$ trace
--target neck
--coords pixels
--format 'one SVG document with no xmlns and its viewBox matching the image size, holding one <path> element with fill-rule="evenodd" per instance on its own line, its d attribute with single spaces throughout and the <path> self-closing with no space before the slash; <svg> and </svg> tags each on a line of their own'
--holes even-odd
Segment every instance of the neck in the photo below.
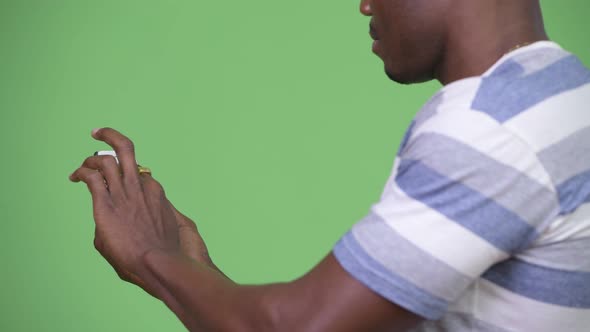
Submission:
<svg viewBox="0 0 590 332">
<path fill-rule="evenodd" d="M 444 85 L 460 79 L 481 75 L 505 54 L 519 46 L 542 40 L 548 39 L 544 29 L 540 6 L 537 0 L 517 0 L 485 1 L 459 0 L 448 17 L 448 28 L 445 46 L 441 60 L 435 71 L 435 78 Z M 478 15 L 473 13 L 486 13 L 486 15 Z"/>
</svg>

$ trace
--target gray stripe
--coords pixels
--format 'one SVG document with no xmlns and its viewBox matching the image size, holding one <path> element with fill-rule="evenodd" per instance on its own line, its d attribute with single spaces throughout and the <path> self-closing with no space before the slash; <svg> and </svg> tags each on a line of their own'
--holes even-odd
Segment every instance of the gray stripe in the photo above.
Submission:
<svg viewBox="0 0 590 332">
<path fill-rule="evenodd" d="M 501 328 L 478 319 L 471 314 L 465 313 L 448 312 L 442 319 L 435 321 L 425 321 L 409 332 L 489 332 L 509 332 Z"/>
<path fill-rule="evenodd" d="M 398 156 L 399 156 L 404 153 L 403 152 L 413 132 L 413 129 L 416 123 L 415 121 L 412 121 L 410 125 L 406 131 L 402 139 L 402 141 L 399 148 L 398 149 Z"/>
<path fill-rule="evenodd" d="M 407 240 L 386 224 L 384 220 L 375 214 L 371 214 L 353 227 L 352 232 L 359 243 L 367 253 L 387 269 L 409 280 L 417 286 L 434 295 L 448 301 L 455 301 L 473 280 L 439 260 L 433 257 Z"/>
<path fill-rule="evenodd" d="M 541 227 L 553 219 L 559 211 L 559 204 L 554 193 L 536 181 L 510 166 L 503 164 L 459 141 L 444 135 L 432 133 L 425 133 L 416 138 L 412 143 L 412 150 L 402 157 L 410 159 L 419 159 L 422 163 L 453 180 L 457 181 L 491 199 L 505 208 L 513 212 L 532 226 Z"/>
<path fill-rule="evenodd" d="M 445 97 L 444 96 L 444 92 L 439 92 L 428 101 L 415 116 L 414 120 L 416 124 L 415 128 L 418 128 L 429 119 L 435 115 L 436 115 L 439 107 L 443 102 Z"/>
<path fill-rule="evenodd" d="M 584 272 L 590 272 L 590 259 L 588 259 L 588 253 L 590 253 L 590 237 L 563 242 L 560 242 L 533 248 L 521 253 L 517 257 L 528 262 L 550 268 L 564 270 Z"/>
<path fill-rule="evenodd" d="M 518 54 L 513 57 L 514 61 L 520 64 L 524 69 L 524 74 L 528 75 L 543 69 L 564 58 L 571 55 L 571 54 L 567 52 L 560 48 L 546 47 L 542 49 L 542 51 L 538 49 L 534 49 Z"/>
<path fill-rule="evenodd" d="M 538 237 L 538 233 L 535 228 L 527 223 L 514 213 L 478 192 L 433 170 L 419 161 L 407 160 L 402 160 L 399 165 L 396 181 L 397 186 L 410 197 L 445 216 L 450 220 L 470 231 L 506 253 L 518 252 L 527 247 L 532 240 Z"/>
<path fill-rule="evenodd" d="M 590 169 L 590 126 L 579 130 L 558 142 L 555 143 L 541 151 L 538 154 L 540 160 L 552 178 L 556 186 L 558 186 L 567 180 L 574 176 Z"/>
<path fill-rule="evenodd" d="M 419 315 L 428 319 L 437 319 L 441 318 L 449 306 L 448 302 L 427 292 L 402 276 L 385 268 L 371 256 L 367 254 L 364 248 L 362 248 L 352 232 L 347 232 L 338 242 L 334 247 L 333 253 L 336 258 L 344 269 L 360 282 L 386 299 L 403 307 Z"/>
<path fill-rule="evenodd" d="M 403 138 L 398 151 L 398 156 L 402 155 L 414 131 L 416 130 L 425 123 L 431 118 L 436 115 L 438 111 L 438 107 L 443 103 L 444 96 L 444 92 L 439 92 L 428 101 L 415 116 L 412 122 L 409 127 L 406 131 Z"/>
</svg>

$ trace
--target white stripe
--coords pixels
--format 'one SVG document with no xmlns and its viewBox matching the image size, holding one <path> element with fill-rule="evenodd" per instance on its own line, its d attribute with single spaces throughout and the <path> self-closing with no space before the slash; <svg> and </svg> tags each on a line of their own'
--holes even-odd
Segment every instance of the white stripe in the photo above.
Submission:
<svg viewBox="0 0 590 332">
<path fill-rule="evenodd" d="M 541 236 L 541 237 L 534 242 L 532 246 L 541 246 L 549 243 L 560 242 L 588 237 L 590 237 L 590 203 L 586 203 L 579 206 L 575 211 L 568 215 L 561 216 L 553 222 Z"/>
<path fill-rule="evenodd" d="M 497 286 L 489 281 L 480 279 L 469 289 L 469 293 L 475 292 L 475 302 L 472 294 L 466 293 L 466 303 L 463 307 L 464 310 L 468 304 L 473 305 L 473 314 L 479 319 L 496 326 L 511 330 L 518 331 L 553 332 L 557 331 L 564 332 L 570 332 L 588 331 L 590 324 L 590 310 L 564 307 L 549 304 L 533 300 L 519 295 Z M 457 310 L 462 305 L 456 305 Z"/>
<path fill-rule="evenodd" d="M 526 175 L 551 191 L 556 192 L 549 176 L 538 160 L 536 155 L 529 146 L 518 137 L 502 126 L 495 120 L 482 112 L 470 110 L 455 110 L 433 117 L 418 129 L 412 136 L 412 139 L 423 133 L 429 132 L 443 134 L 459 141 L 501 163 L 509 166 Z"/>
<path fill-rule="evenodd" d="M 525 262 L 539 266 L 557 270 L 576 272 L 590 272 L 590 261 L 587 256 L 590 248 L 590 237 L 574 241 L 568 241 L 561 243 L 557 243 L 543 247 L 530 248 L 523 252 L 516 255 L 516 258 Z"/>
<path fill-rule="evenodd" d="M 590 101 L 590 83 L 586 85 L 554 96 L 532 107 L 509 120 L 503 124 L 525 139 L 533 148 L 537 152 L 565 138 L 571 134 L 581 129 L 590 125 L 590 113 L 588 109 Z"/>
<path fill-rule="evenodd" d="M 441 113 L 455 110 L 459 107 L 464 109 L 469 108 L 478 91 L 482 81 L 482 77 L 471 77 L 452 82 L 444 87 L 438 92 L 443 94 L 443 99 L 437 108 L 437 113 Z"/>
<path fill-rule="evenodd" d="M 445 263 L 459 272 L 471 278 L 477 278 L 494 263 L 506 258 L 509 256 L 475 234 L 422 203 L 409 197 L 395 185 L 393 189 L 377 204 L 373 205 L 373 212 L 380 216 L 391 227 L 403 237 L 428 254 Z"/>
</svg>

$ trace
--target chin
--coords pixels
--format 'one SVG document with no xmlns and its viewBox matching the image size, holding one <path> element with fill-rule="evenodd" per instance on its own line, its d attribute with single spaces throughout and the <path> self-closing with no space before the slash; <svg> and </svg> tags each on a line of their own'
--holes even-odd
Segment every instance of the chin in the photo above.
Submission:
<svg viewBox="0 0 590 332">
<path fill-rule="evenodd" d="M 429 81 L 433 79 L 432 75 L 426 75 L 413 72 L 403 72 L 395 71 L 385 68 L 385 72 L 389 79 L 397 83 L 407 85 L 417 83 L 421 83 Z"/>
<path fill-rule="evenodd" d="M 407 81 L 401 77 L 401 76 L 396 73 L 393 72 L 386 69 L 385 72 L 385 73 L 389 79 L 397 83 L 404 84 L 411 84 L 411 82 Z"/>
<path fill-rule="evenodd" d="M 409 76 L 403 73 L 393 71 L 386 68 L 385 69 L 385 73 L 389 79 L 397 83 L 406 85 L 408 84 L 417 83 L 409 77 Z"/>
</svg>

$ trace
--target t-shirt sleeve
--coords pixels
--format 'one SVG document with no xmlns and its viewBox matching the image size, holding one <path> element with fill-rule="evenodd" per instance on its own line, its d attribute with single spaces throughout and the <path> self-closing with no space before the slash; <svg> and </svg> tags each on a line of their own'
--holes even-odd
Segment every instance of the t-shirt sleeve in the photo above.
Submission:
<svg viewBox="0 0 590 332">
<path fill-rule="evenodd" d="M 438 319 L 446 312 L 450 304 L 457 300 L 472 282 L 492 266 L 529 246 L 556 215 L 558 207 L 555 191 L 548 176 L 530 147 L 507 129 L 481 113 L 473 112 L 455 112 L 450 114 L 435 116 L 412 133 L 396 159 L 393 172 L 379 201 L 371 207 L 370 213 L 339 240 L 332 251 L 340 264 L 355 278 L 385 298 L 427 319 Z"/>
</svg>

